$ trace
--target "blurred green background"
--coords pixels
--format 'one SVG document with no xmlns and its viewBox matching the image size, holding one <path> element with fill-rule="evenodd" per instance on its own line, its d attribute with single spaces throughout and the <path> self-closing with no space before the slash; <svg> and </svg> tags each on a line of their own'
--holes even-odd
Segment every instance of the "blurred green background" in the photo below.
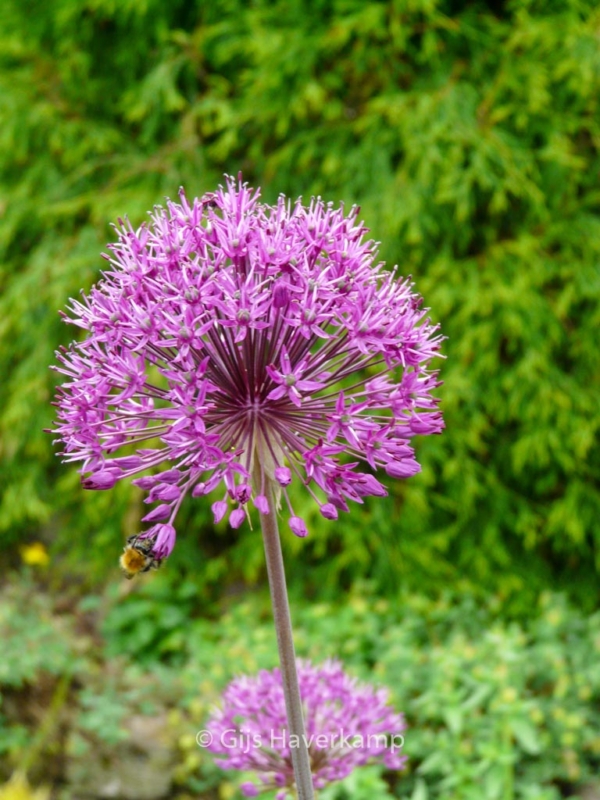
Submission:
<svg viewBox="0 0 600 800">
<path fill-rule="evenodd" d="M 126 485 L 107 493 L 83 493 L 75 467 L 61 465 L 43 428 L 51 427 L 54 350 L 72 336 L 56 311 L 97 280 L 112 221 L 127 214 L 134 225 L 181 186 L 198 196 L 238 170 L 272 202 L 280 193 L 358 204 L 385 260 L 411 275 L 447 338 L 440 393 L 447 431 L 416 443 L 423 472 L 329 524 L 300 493 L 293 500 L 311 527 L 307 541 L 283 536 L 300 653 L 316 660 L 339 655 L 358 676 L 389 684 L 396 706 L 407 714 L 409 767 L 403 776 L 368 769 L 322 794 L 323 800 L 385 798 L 484 800 L 590 798 L 600 766 L 600 452 L 600 10 L 594 0 L 391 0 L 213 0 L 0 0 L 0 648 L 0 779 L 26 769 L 32 785 L 62 798 L 235 798 L 237 778 L 217 770 L 193 741 L 208 708 L 233 674 L 276 663 L 259 532 L 214 527 L 207 503 L 189 501 L 178 517 L 178 546 L 162 572 L 125 586 L 116 565 L 125 536 L 137 531 L 142 494 Z M 34 790 L 15 778 L 0 791 L 1 800 L 27 800 Z"/>
</svg>

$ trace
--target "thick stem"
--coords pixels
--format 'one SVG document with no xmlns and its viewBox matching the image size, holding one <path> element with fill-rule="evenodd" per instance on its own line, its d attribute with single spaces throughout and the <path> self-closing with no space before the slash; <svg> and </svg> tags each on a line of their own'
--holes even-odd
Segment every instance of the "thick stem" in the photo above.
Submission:
<svg viewBox="0 0 600 800">
<path fill-rule="evenodd" d="M 273 491 L 270 481 L 267 481 L 266 494 L 271 512 L 260 516 L 278 646 L 288 725 L 288 734 L 295 737 L 293 741 L 299 743 L 298 747 L 291 747 L 291 753 L 298 800 L 313 800 L 314 794 L 297 673 L 290 613 L 281 546 L 278 529 Z"/>
</svg>

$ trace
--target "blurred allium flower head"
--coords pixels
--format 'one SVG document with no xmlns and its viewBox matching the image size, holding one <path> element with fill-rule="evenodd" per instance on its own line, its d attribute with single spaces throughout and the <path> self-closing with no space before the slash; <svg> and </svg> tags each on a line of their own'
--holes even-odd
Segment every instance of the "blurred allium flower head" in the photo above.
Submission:
<svg viewBox="0 0 600 800">
<path fill-rule="evenodd" d="M 439 433 L 444 425 L 431 392 L 438 385 L 436 374 L 427 369 L 441 342 L 410 282 L 376 262 L 376 243 L 366 239 L 356 206 L 348 212 L 314 198 L 308 207 L 281 197 L 274 207 L 259 202 L 259 193 L 228 177 L 224 188 L 189 202 L 181 189 L 179 202 L 155 208 L 148 223 L 134 229 L 128 221 L 118 221 L 116 243 L 110 245 L 109 268 L 87 295 L 72 301 L 64 319 L 88 332 L 83 339 L 56 353 L 65 381 L 58 390 L 56 432 L 64 444 L 64 461 L 80 461 L 84 488 L 109 490 L 119 480 L 147 472 L 132 482 L 149 492 L 145 502 L 156 505 L 142 520 L 153 525 L 140 536 L 154 541 L 154 555 L 161 560 L 171 552 L 175 537 L 174 519 L 186 494 L 197 498 L 222 487 L 222 497 L 211 505 L 217 522 L 227 515 L 233 528 L 243 524 L 249 503 L 267 514 L 268 481 L 275 487 L 295 535 L 306 536 L 306 525 L 293 509 L 286 487 L 295 479 L 305 485 L 328 520 L 349 509 L 347 501 L 387 492 L 371 472 L 382 468 L 390 477 L 408 477 L 420 471 L 410 441 L 415 434 Z M 357 471 L 361 460 L 369 465 L 369 472 Z"/>
<path fill-rule="evenodd" d="M 403 732 L 406 727 L 403 715 L 395 712 L 388 702 L 387 690 L 359 682 L 344 672 L 341 663 L 331 660 L 317 666 L 299 658 L 297 664 L 311 768 L 315 788 L 323 788 L 326 784 L 345 778 L 357 767 L 381 762 L 389 769 L 401 770 L 407 758 L 400 753 Z M 260 791 L 278 787 L 282 789 L 278 797 L 284 798 L 295 782 L 290 750 L 294 743 L 287 733 L 285 704 L 279 668 L 271 671 L 262 671 L 255 677 L 241 676 L 230 683 L 223 694 L 222 707 L 213 712 L 206 726 L 212 737 L 208 750 L 220 756 L 216 763 L 222 768 L 258 772 L 259 776 L 257 783 L 244 783 L 241 788 L 245 796 L 256 796 Z"/>
</svg>

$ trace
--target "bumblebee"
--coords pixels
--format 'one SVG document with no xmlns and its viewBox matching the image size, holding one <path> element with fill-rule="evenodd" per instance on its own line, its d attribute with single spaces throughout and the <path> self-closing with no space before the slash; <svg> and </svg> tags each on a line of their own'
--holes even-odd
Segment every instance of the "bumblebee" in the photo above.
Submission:
<svg viewBox="0 0 600 800">
<path fill-rule="evenodd" d="M 137 575 L 160 567 L 161 561 L 154 556 L 152 552 L 155 543 L 153 539 L 149 538 L 140 538 L 140 534 L 134 534 L 127 539 L 127 543 L 119 560 L 120 566 L 126 578 L 130 580 Z"/>
</svg>

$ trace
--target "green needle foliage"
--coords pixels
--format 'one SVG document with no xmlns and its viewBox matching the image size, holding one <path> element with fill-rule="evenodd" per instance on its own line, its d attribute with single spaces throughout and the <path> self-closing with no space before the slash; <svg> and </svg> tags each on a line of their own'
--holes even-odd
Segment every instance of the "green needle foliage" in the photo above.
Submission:
<svg viewBox="0 0 600 800">
<path fill-rule="evenodd" d="M 335 527 L 315 520 L 310 539 L 296 555 L 296 579 L 331 588 L 369 573 L 391 591 L 396 580 L 496 587 L 506 596 L 525 587 L 566 584 L 593 602 L 599 568 L 600 458 L 596 444 L 600 425 L 600 212 L 600 45 L 600 11 L 595 0 L 518 0 L 490 3 L 449 0 L 254 0 L 177 1 L 51 0 L 34 3 L 0 0 L 0 333 L 1 533 L 7 545 L 42 528 L 61 543 L 93 539 L 119 551 L 117 535 L 138 495 L 125 491 L 83 498 L 73 467 L 60 467 L 41 429 L 51 424 L 52 352 L 74 332 L 60 323 L 55 310 L 97 278 L 109 222 L 126 213 L 137 226 L 151 206 L 183 184 L 191 195 L 213 188 L 225 170 L 262 186 L 268 201 L 281 192 L 359 203 L 385 258 L 412 275 L 448 338 L 441 393 L 448 430 L 434 441 L 420 443 L 423 475 L 393 487 L 389 501 L 372 503 Z M 260 538 L 212 531 L 205 511 L 188 507 L 189 529 L 195 526 L 209 583 L 225 576 L 252 579 L 259 559 Z"/>
</svg>

